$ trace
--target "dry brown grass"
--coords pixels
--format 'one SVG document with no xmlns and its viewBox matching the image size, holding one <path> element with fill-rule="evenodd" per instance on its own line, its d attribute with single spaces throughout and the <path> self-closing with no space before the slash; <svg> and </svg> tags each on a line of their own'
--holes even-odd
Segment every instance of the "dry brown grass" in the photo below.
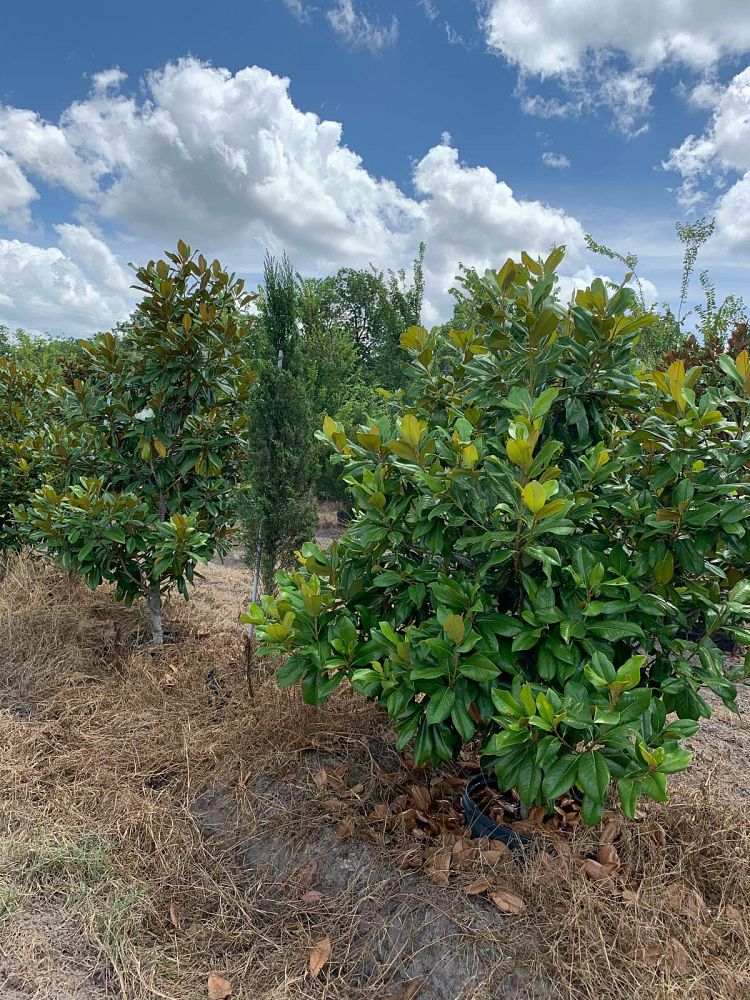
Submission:
<svg viewBox="0 0 750 1000">
<path fill-rule="evenodd" d="M 411 781 L 428 783 L 430 775 L 411 775 L 393 751 L 378 713 L 357 698 L 343 693 L 321 712 L 309 709 L 259 671 L 252 700 L 244 682 L 242 634 L 236 620 L 249 581 L 243 573 L 212 566 L 194 602 L 172 606 L 167 624 L 179 642 L 152 652 L 140 610 L 117 607 L 105 588 L 92 594 L 41 561 L 21 556 L 9 564 L 0 583 L 0 996 L 64 1000 L 116 997 L 206 998 L 208 973 L 215 969 L 232 982 L 235 997 L 281 1000 L 407 997 L 410 981 L 421 1000 L 487 1000 L 498 997 L 555 996 L 579 1000 L 750 998 L 750 818 L 746 807 L 715 781 L 626 827 L 617 845 L 623 866 L 614 878 L 595 883 L 582 874 L 580 860 L 543 854 L 484 865 L 481 859 L 450 873 L 448 888 L 434 886 L 427 870 L 403 871 L 397 863 L 415 844 L 415 832 L 366 821 L 376 806 L 393 801 Z M 527 905 L 523 915 L 502 915 L 483 897 L 467 897 L 463 889 L 482 872 L 521 893 Z M 316 980 L 306 969 L 311 946 L 326 935 L 332 941 L 332 957 Z M 347 765 L 343 783 L 318 790 L 313 775 Z"/>
</svg>

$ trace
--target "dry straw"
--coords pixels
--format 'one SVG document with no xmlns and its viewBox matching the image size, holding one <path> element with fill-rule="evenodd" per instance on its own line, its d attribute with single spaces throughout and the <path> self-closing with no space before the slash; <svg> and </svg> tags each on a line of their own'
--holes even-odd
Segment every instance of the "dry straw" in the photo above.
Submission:
<svg viewBox="0 0 750 1000">
<path fill-rule="evenodd" d="M 616 842 L 618 869 L 599 881 L 587 875 L 578 854 L 538 852 L 518 862 L 501 852 L 477 851 L 456 835 L 430 831 L 430 792 L 451 777 L 410 772 L 395 753 L 377 714 L 357 697 L 343 693 L 322 710 L 309 710 L 265 675 L 258 676 L 252 701 L 243 677 L 243 634 L 237 618 L 250 580 L 245 571 L 211 566 L 195 600 L 170 610 L 167 635 L 175 641 L 154 654 L 140 610 L 119 607 L 104 587 L 93 594 L 42 560 L 26 555 L 10 560 L 0 581 L 0 822 L 0 992 L 2 996 L 89 1000 L 110 997 L 205 998 L 213 993 L 270 1000 L 379 998 L 469 1000 L 493 997 L 555 997 L 594 1000 L 748 998 L 750 990 L 750 815 L 727 770 L 714 776 L 694 773 L 670 806 L 651 808 L 641 822 L 624 824 Z M 411 794 L 428 809 L 426 823 L 391 821 Z M 491 900 L 492 891 L 523 901 L 504 914 Z"/>
</svg>

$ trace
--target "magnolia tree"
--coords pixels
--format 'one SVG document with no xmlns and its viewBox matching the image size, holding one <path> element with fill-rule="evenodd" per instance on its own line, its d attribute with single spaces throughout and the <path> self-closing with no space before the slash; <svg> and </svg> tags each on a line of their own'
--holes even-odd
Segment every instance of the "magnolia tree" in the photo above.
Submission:
<svg viewBox="0 0 750 1000">
<path fill-rule="evenodd" d="M 24 502 L 40 481 L 38 477 L 45 440 L 45 423 L 51 404 L 48 393 L 54 378 L 49 374 L 41 374 L 21 367 L 13 360 L 0 357 L 0 549 L 15 548 L 22 542 L 20 528 L 13 516 L 13 505 Z"/>
<path fill-rule="evenodd" d="M 241 459 L 244 433 L 243 404 L 251 377 L 244 364 L 243 340 L 250 326 L 243 281 L 224 271 L 218 261 L 209 263 L 180 241 L 176 252 L 137 270 L 138 288 L 145 296 L 123 336 L 107 333 L 83 344 L 88 356 L 85 377 L 59 390 L 59 403 L 72 434 L 92 435 L 95 465 L 90 474 L 66 489 L 46 482 L 15 515 L 32 543 L 46 547 L 66 567 L 95 587 L 105 580 L 115 584 L 117 597 L 129 604 L 140 595 L 147 600 L 155 643 L 162 643 L 161 600 L 174 586 L 186 598 L 197 564 L 227 551 L 232 515 L 232 498 Z"/>
<path fill-rule="evenodd" d="M 516 789 L 524 806 L 551 805 L 558 796 L 577 790 L 587 824 L 600 820 L 611 783 L 616 781 L 623 810 L 631 818 L 640 795 L 666 799 L 668 774 L 686 768 L 691 755 L 681 744 L 711 712 L 701 690 L 709 687 L 734 711 L 738 670 L 724 664 L 718 633 L 749 642 L 750 585 L 741 577 L 750 559 L 750 511 L 747 356 L 723 363 L 731 384 L 701 386 L 700 371 L 675 362 L 667 372 L 639 372 L 632 352 L 649 317 L 633 313 L 633 291 L 595 281 L 564 306 L 554 292 L 561 248 L 542 261 L 525 256 L 480 280 L 473 329 L 451 332 L 447 345 L 421 327 L 407 330 L 401 342 L 411 359 L 414 390 L 385 417 L 347 440 L 340 425 L 328 420 L 322 434 L 337 455 L 356 510 L 352 525 L 329 550 L 303 547 L 298 571 L 279 575 L 279 593 L 250 608 L 248 619 L 257 623 L 262 653 L 284 657 L 277 677 L 282 686 L 300 682 L 305 701 L 319 705 L 344 681 L 381 705 L 392 719 L 401 750 L 410 745 L 417 765 L 449 759 L 479 736 L 485 766 L 494 768 L 501 790 Z"/>
</svg>

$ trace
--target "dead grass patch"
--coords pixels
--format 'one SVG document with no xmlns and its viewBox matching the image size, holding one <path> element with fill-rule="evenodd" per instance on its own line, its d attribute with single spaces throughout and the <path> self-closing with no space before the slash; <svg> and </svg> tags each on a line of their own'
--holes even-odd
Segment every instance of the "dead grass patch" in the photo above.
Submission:
<svg viewBox="0 0 750 1000">
<path fill-rule="evenodd" d="M 411 773 L 394 751 L 379 713 L 346 692 L 321 711 L 309 709 L 259 669 L 253 700 L 244 681 L 242 631 L 236 624 L 246 580 L 216 566 L 192 602 L 171 607 L 167 622 L 181 641 L 154 653 L 141 641 L 148 631 L 140 610 L 117 607 L 105 587 L 92 594 L 43 561 L 23 555 L 9 563 L 0 584 L 0 693 L 0 988 L 8 998 L 206 998 L 211 971 L 231 982 L 234 997 L 294 1000 L 298 998 L 476 1000 L 503 997 L 559 997 L 574 1000 L 693 1000 L 750 997 L 750 816 L 724 786 L 709 784 L 624 827 L 616 845 L 621 865 L 613 875 L 596 882 L 583 872 L 580 858 L 535 851 L 522 858 L 458 844 L 462 835 L 402 818 L 451 774 Z M 523 912 L 502 913 L 490 897 L 499 887 L 522 898 Z M 310 952 L 328 937 L 332 950 L 313 977 Z"/>
</svg>

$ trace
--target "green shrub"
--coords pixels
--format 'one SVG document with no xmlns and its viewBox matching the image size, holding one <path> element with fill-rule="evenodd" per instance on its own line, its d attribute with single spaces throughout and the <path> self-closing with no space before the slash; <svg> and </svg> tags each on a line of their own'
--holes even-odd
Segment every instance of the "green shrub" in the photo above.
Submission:
<svg viewBox="0 0 750 1000">
<path fill-rule="evenodd" d="M 393 413 L 347 441 L 340 427 L 327 420 L 324 435 L 344 461 L 356 517 L 340 541 L 325 552 L 307 545 L 299 571 L 279 576 L 279 595 L 249 609 L 266 653 L 286 655 L 277 677 L 282 686 L 300 682 L 305 700 L 318 705 L 345 680 L 384 707 L 394 724 L 401 750 L 411 743 L 416 764 L 450 758 L 476 736 L 481 737 L 485 765 L 494 766 L 502 789 L 516 788 L 525 806 L 550 802 L 576 785 L 587 823 L 599 821 L 611 781 L 616 780 L 624 812 L 632 817 L 639 794 L 665 799 L 668 774 L 686 767 L 691 756 L 679 743 L 697 730 L 697 719 L 711 713 L 699 690 L 706 684 L 734 709 L 736 690 L 714 639 L 720 628 L 745 643 L 750 587 L 733 572 L 747 560 L 748 518 L 747 433 L 736 426 L 732 406 L 748 406 L 748 386 L 693 392 L 698 375 L 677 364 L 666 374 L 639 376 L 632 354 L 648 316 L 633 313 L 633 291 L 622 286 L 611 294 L 599 279 L 564 308 L 555 297 L 555 270 L 563 254 L 558 249 L 543 263 L 526 256 L 481 281 L 480 322 L 470 332 L 452 332 L 449 357 L 423 328 L 411 328 L 401 339 L 411 358 L 415 390 Z"/>
<path fill-rule="evenodd" d="M 25 503 L 29 496 L 40 483 L 40 470 L 45 449 L 45 425 L 54 405 L 49 392 L 53 382 L 53 376 L 30 370 L 7 358 L 0 358 L 0 549 L 18 547 L 21 543 L 21 534 L 12 512 L 13 506 Z"/>
<path fill-rule="evenodd" d="M 106 580 L 115 583 L 117 598 L 129 603 L 139 596 L 146 597 L 151 612 L 154 642 L 162 642 L 161 605 L 163 595 L 175 587 L 186 599 L 196 564 L 227 550 L 244 435 L 243 401 L 250 378 L 243 365 L 242 341 L 250 324 L 242 311 L 249 303 L 241 281 L 194 253 L 180 240 L 177 252 L 137 270 L 138 288 L 146 294 L 124 335 L 106 333 L 83 345 L 87 353 L 86 377 L 58 390 L 59 407 L 71 439 L 85 440 L 91 473 L 71 487 L 56 487 L 49 479 L 16 514 L 30 542 L 48 549 L 69 570 L 83 576 L 92 588 Z"/>
</svg>

